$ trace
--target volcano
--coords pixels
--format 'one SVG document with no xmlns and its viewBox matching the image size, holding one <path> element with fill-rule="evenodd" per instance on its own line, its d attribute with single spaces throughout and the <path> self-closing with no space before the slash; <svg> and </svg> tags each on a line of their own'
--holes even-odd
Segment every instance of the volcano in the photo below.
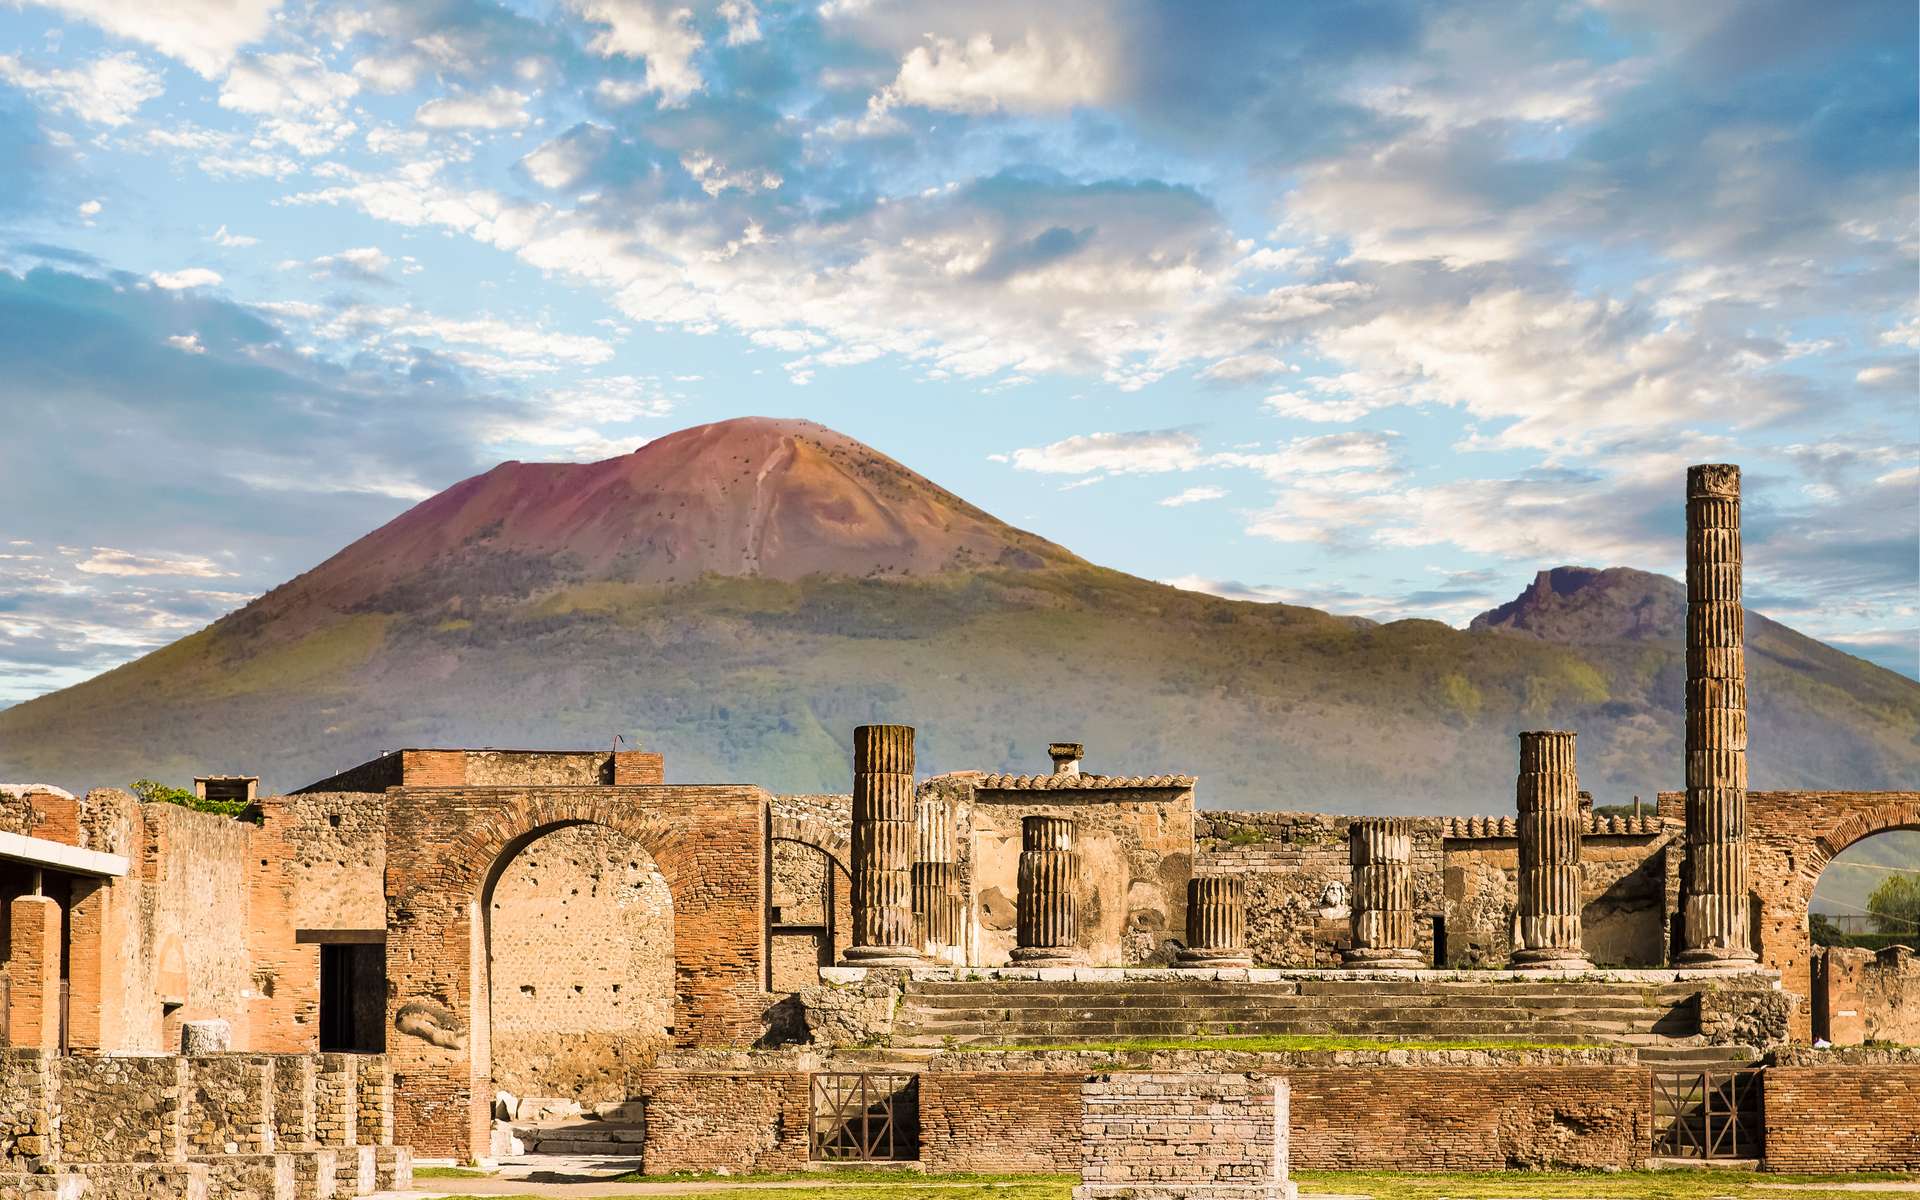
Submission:
<svg viewBox="0 0 1920 1200">
<path fill-rule="evenodd" d="M 1092 771 L 1196 773 L 1205 806 L 1372 812 L 1498 812 L 1510 808 L 1517 729 L 1577 729 L 1582 782 L 1604 804 L 1677 786 L 1681 775 L 1684 588 L 1674 580 L 1629 569 L 1552 568 L 1517 599 L 1459 630 L 1431 621 L 1371 622 L 1289 605 L 1246 603 L 1186 592 L 1100 567 L 1001 521 L 864 444 L 812 422 L 746 418 L 687 429 L 598 464 L 504 463 L 426 500 L 309 571 L 201 631 L 91 681 L 0 711 L 0 775 L 80 787 L 216 773 L 260 774 L 265 789 L 290 789 L 398 746 L 639 746 L 664 752 L 670 781 L 754 781 L 776 791 L 845 790 L 852 727 L 877 720 L 918 725 L 920 769 L 1043 770 L 1048 739 L 1086 741 Z M 1920 773 L 1920 685 L 1750 613 L 1747 626 L 1753 787 L 1903 787 Z"/>
</svg>

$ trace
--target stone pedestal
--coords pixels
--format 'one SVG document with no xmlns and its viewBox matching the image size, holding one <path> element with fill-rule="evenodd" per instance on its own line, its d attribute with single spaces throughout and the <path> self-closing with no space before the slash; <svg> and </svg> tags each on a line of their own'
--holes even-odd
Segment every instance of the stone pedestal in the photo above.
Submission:
<svg viewBox="0 0 1920 1200">
<path fill-rule="evenodd" d="M 230 1023 L 223 1019 L 204 1019 L 184 1022 L 181 1027 L 181 1054 L 188 1056 L 200 1056 L 225 1053 L 231 1050 L 232 1035 Z"/>
<path fill-rule="evenodd" d="M 1243 875 L 1225 876 L 1195 876 L 1188 881 L 1186 904 L 1186 947 L 1179 952 L 1175 965 L 1184 968 L 1249 967 L 1252 961 L 1246 949 L 1245 926 L 1245 883 Z"/>
<path fill-rule="evenodd" d="M 1674 962 L 1682 967 L 1747 969 L 1757 961 L 1751 944 L 1746 829 L 1746 727 L 1739 467 L 1727 463 L 1690 467 L 1687 477 L 1687 625 L 1685 858 L 1682 867 L 1683 947 Z"/>
<path fill-rule="evenodd" d="M 1013 964 L 1030 966 L 1071 965 L 1083 960 L 1078 944 L 1077 892 L 1080 860 L 1074 848 L 1075 821 L 1067 817 L 1031 815 L 1022 820 L 1022 851 L 1018 862 L 1017 943 L 1010 956 Z"/>
<path fill-rule="evenodd" d="M 854 788 L 852 800 L 852 861 L 851 902 L 853 934 L 844 960 L 851 965 L 915 965 L 923 961 L 914 947 L 911 868 L 918 838 L 914 800 L 914 729 L 908 725 L 858 726 L 854 732 Z"/>
<path fill-rule="evenodd" d="M 1574 733 L 1561 731 L 1538 731 L 1520 733 L 1520 767 L 1516 787 L 1518 856 L 1517 897 L 1511 968 L 1519 970 L 1586 970 L 1592 966 L 1582 947 L 1583 876 L 1581 862 L 1581 836 L 1584 823 L 1577 780 Z"/>
<path fill-rule="evenodd" d="M 1343 966 L 1350 969 L 1418 969 L 1427 965 L 1415 948 L 1411 863 L 1412 823 L 1406 818 L 1368 818 L 1352 822 L 1349 832 L 1352 879 L 1350 901 L 1351 948 L 1343 952 Z"/>
<path fill-rule="evenodd" d="M 1083 1080 L 1081 1095 L 1081 1182 L 1073 1191 L 1074 1200 L 1294 1200 L 1299 1193 L 1290 1178 L 1290 1090 L 1288 1080 L 1250 1073 L 1139 1072 L 1092 1075 Z"/>
</svg>

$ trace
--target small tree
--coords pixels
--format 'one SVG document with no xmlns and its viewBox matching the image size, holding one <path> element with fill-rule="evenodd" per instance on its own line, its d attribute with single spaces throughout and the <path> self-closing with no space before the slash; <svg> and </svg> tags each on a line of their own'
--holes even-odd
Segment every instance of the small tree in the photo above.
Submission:
<svg viewBox="0 0 1920 1200">
<path fill-rule="evenodd" d="M 1881 933 L 1912 936 L 1920 935 L 1920 874 L 1894 874 L 1881 883 L 1869 897 L 1867 906 Z"/>
</svg>

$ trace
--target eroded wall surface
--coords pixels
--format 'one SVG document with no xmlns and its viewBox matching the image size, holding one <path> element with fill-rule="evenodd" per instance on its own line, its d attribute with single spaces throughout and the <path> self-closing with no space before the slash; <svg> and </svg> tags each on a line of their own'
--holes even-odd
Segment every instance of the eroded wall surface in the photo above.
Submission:
<svg viewBox="0 0 1920 1200">
<path fill-rule="evenodd" d="M 1829 947 L 1820 952 L 1814 973 L 1814 1034 L 1836 1045 L 1856 1045 L 1870 1040 L 1906 1045 L 1920 1045 L 1920 957 L 1901 945 L 1877 953 L 1861 948 Z"/>
</svg>

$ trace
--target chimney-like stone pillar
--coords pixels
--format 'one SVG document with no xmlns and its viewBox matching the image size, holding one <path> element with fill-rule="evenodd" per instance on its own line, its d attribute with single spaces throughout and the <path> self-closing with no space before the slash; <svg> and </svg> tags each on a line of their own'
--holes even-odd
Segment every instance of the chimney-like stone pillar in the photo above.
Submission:
<svg viewBox="0 0 1920 1200">
<path fill-rule="evenodd" d="M 1350 919 L 1352 947 L 1343 952 L 1343 966 L 1350 969 L 1416 969 L 1427 965 L 1415 948 L 1411 866 L 1412 824 L 1407 818 L 1368 818 L 1352 822 L 1349 833 L 1351 874 Z"/>
<path fill-rule="evenodd" d="M 1034 966 L 1069 965 L 1079 962 L 1077 896 L 1080 859 L 1074 847 L 1075 822 L 1072 818 L 1030 814 L 1022 819 L 1022 851 L 1018 862 L 1017 943 L 1010 956 L 1014 964 Z"/>
<path fill-rule="evenodd" d="M 1246 946 L 1245 882 L 1242 875 L 1192 876 L 1187 885 L 1186 946 L 1177 956 L 1176 965 L 1183 968 L 1242 968 L 1252 966 Z"/>
<path fill-rule="evenodd" d="M 1049 744 L 1049 754 L 1053 764 L 1053 775 L 1080 775 L 1080 765 L 1084 755 L 1084 747 L 1082 743 L 1056 742 Z"/>
<path fill-rule="evenodd" d="M 849 965 L 913 965 L 922 961 L 914 949 L 911 868 L 918 839 L 914 797 L 914 728 L 902 725 L 868 725 L 854 730 L 854 788 L 852 800 L 852 941 L 844 958 Z"/>
<path fill-rule="evenodd" d="M 1585 823 L 1577 780 L 1574 733 L 1563 731 L 1520 732 L 1520 763 L 1516 789 L 1518 858 L 1517 897 L 1511 966 L 1515 970 L 1583 970 L 1592 967 L 1582 948 L 1583 877 L 1581 863 L 1582 834 Z"/>
<path fill-rule="evenodd" d="M 1750 937 L 1746 827 L 1746 722 L 1739 467 L 1729 464 L 1691 466 L 1687 475 L 1687 626 L 1685 854 L 1681 884 L 1684 948 L 1675 961 L 1680 967 L 1745 969 L 1756 961 Z"/>
<path fill-rule="evenodd" d="M 921 953 L 931 957 L 951 957 L 951 951 L 962 942 L 963 909 L 952 805 L 948 798 L 937 794 L 921 798 L 918 804 L 918 851 L 912 869 L 912 897 L 916 942 Z"/>
</svg>

